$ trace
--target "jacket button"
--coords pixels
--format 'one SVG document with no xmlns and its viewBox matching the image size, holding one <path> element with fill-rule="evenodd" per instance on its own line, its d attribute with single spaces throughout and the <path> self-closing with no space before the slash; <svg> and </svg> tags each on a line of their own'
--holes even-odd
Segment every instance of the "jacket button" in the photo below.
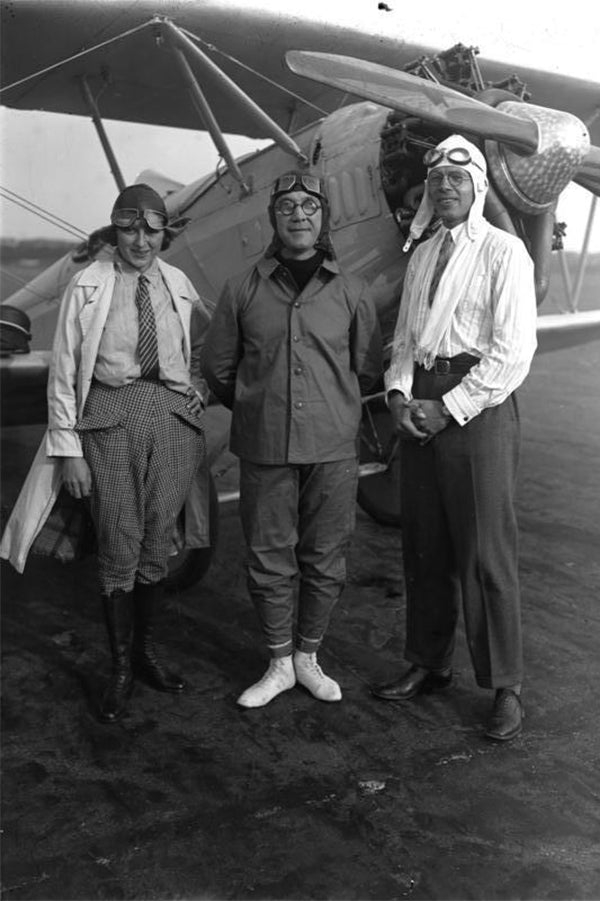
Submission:
<svg viewBox="0 0 600 901">
<path fill-rule="evenodd" d="M 294 342 L 298 342 L 299 340 L 299 336 L 295 335 L 294 335 L 292 339 Z"/>
<path fill-rule="evenodd" d="M 301 409 L 303 407 L 303 403 L 302 401 L 298 401 L 294 404 L 297 409 Z"/>
<path fill-rule="evenodd" d="M 294 374 L 298 375 L 302 374 L 303 370 L 301 367 L 296 367 L 294 370 Z"/>
<path fill-rule="evenodd" d="M 296 308 L 300 308 L 301 304 L 298 302 L 294 302 L 294 307 Z"/>
</svg>

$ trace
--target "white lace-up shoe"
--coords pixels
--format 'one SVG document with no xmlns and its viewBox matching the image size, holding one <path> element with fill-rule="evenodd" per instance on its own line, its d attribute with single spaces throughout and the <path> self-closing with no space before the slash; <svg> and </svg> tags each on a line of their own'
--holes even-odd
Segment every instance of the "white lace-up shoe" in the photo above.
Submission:
<svg viewBox="0 0 600 901">
<path fill-rule="evenodd" d="M 342 693 L 339 685 L 336 681 L 324 674 L 317 662 L 315 653 L 307 653 L 296 650 L 293 660 L 293 664 L 297 681 L 307 689 L 318 700 L 330 702 L 341 701 Z"/>
<path fill-rule="evenodd" d="M 292 688 L 296 683 L 296 679 L 291 655 L 278 658 L 272 658 L 266 672 L 260 680 L 251 686 L 241 694 L 237 701 L 240 706 L 248 708 L 263 707 L 279 694 Z"/>
</svg>

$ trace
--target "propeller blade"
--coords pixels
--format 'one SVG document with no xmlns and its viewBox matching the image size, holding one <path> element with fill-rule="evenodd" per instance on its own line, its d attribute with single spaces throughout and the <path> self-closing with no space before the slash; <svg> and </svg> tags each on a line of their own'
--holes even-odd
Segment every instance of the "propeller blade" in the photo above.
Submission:
<svg viewBox="0 0 600 901">
<path fill-rule="evenodd" d="M 578 184 L 595 195 L 600 197 L 600 148 L 592 145 L 586 156 L 573 179 Z"/>
<path fill-rule="evenodd" d="M 521 152 L 534 153 L 538 146 L 538 128 L 534 121 L 518 119 L 445 86 L 416 77 L 394 69 L 357 58 L 306 51 L 287 51 L 285 60 L 292 72 L 411 115 L 431 121 L 456 131 L 464 130 L 480 137 L 508 144 Z"/>
</svg>

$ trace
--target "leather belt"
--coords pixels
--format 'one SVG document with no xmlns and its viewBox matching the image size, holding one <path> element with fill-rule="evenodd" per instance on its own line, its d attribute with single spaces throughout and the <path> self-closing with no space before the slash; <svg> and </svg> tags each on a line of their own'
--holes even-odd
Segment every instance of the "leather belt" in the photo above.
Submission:
<svg viewBox="0 0 600 901">
<path fill-rule="evenodd" d="M 468 353 L 464 353 L 448 358 L 436 356 L 432 370 L 437 375 L 460 374 L 465 374 L 481 359 Z"/>
</svg>

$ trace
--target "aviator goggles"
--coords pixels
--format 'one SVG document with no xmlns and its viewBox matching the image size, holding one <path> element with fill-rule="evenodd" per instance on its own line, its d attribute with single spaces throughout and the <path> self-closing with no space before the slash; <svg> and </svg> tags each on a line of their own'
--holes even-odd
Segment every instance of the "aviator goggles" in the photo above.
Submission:
<svg viewBox="0 0 600 901">
<path fill-rule="evenodd" d="M 321 208 L 320 204 L 313 198 L 306 198 L 300 202 L 296 202 L 290 199 L 283 199 L 278 201 L 275 206 L 275 213 L 287 217 L 291 216 L 295 211 L 297 207 L 301 208 L 304 214 L 310 217 L 314 216 Z"/>
<path fill-rule="evenodd" d="M 111 224 L 118 228 L 129 228 L 135 225 L 137 220 L 143 220 L 149 229 L 156 231 L 163 230 L 167 224 L 167 217 L 163 212 L 149 209 L 140 210 L 132 208 L 114 209 L 111 215 Z"/>
<path fill-rule="evenodd" d="M 323 189 L 321 179 L 317 176 L 302 174 L 291 173 L 280 176 L 275 183 L 272 191 L 272 195 L 290 192 L 294 190 L 305 190 L 311 193 L 316 193 L 323 196 Z"/>
<path fill-rule="evenodd" d="M 431 148 L 424 154 L 423 161 L 424 165 L 428 168 L 433 167 L 440 163 L 444 158 L 451 164 L 461 166 L 465 166 L 471 164 L 484 171 L 482 167 L 473 158 L 469 150 L 466 148 L 455 147 L 450 149 L 440 148 Z"/>
</svg>

